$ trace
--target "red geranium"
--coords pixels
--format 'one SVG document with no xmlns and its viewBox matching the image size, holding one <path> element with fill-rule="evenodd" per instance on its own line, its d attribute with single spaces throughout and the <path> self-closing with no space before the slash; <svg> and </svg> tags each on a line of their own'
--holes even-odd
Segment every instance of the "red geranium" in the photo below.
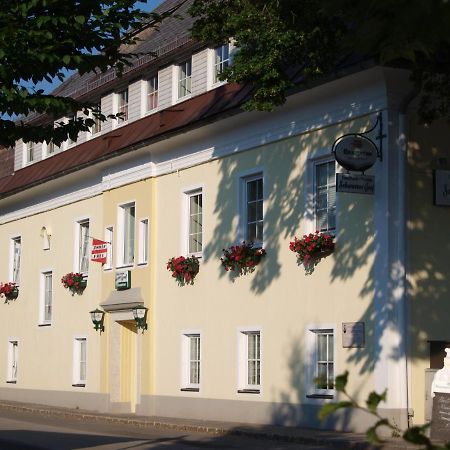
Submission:
<svg viewBox="0 0 450 450">
<path fill-rule="evenodd" d="M 223 249 L 223 257 L 221 258 L 221 262 L 226 271 L 234 271 L 239 275 L 243 275 L 254 271 L 256 266 L 260 263 L 261 259 L 266 255 L 266 251 L 262 248 L 254 248 L 253 243 L 246 243 L 245 241 L 240 245 L 232 246 L 227 249 Z"/>
<path fill-rule="evenodd" d="M 17 298 L 19 292 L 17 284 L 13 282 L 8 282 L 6 283 L 0 283 L 0 296 L 6 297 L 5 298 L 5 304 L 9 301 Z"/>
<path fill-rule="evenodd" d="M 199 271 L 199 259 L 195 256 L 189 256 L 187 257 L 181 256 L 177 257 L 172 257 L 167 263 L 167 270 L 172 271 L 172 277 L 176 279 L 179 285 L 182 286 L 186 284 L 194 284 L 194 280 Z"/>
<path fill-rule="evenodd" d="M 79 273 L 74 273 L 72 272 L 65 275 L 61 278 L 61 282 L 65 288 L 70 290 L 72 296 L 76 294 L 81 295 L 86 287 L 86 282 L 83 276 L 83 274 Z"/>
</svg>

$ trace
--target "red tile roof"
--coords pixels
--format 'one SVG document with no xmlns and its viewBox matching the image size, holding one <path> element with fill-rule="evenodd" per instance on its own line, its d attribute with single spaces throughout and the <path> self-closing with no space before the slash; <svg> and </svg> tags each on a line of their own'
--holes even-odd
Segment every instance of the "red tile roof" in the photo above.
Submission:
<svg viewBox="0 0 450 450">
<path fill-rule="evenodd" d="M 231 84 L 227 84 L 151 115 L 119 128 L 34 164 L 19 170 L 10 176 L 0 179 L 0 199 L 55 178 L 74 172 L 103 160 L 131 151 L 135 145 L 150 143 L 159 139 L 165 135 L 171 135 L 185 131 L 188 127 L 199 126 L 204 121 L 209 121 L 226 112 L 237 112 L 240 104 L 248 98 L 249 88 Z"/>
</svg>

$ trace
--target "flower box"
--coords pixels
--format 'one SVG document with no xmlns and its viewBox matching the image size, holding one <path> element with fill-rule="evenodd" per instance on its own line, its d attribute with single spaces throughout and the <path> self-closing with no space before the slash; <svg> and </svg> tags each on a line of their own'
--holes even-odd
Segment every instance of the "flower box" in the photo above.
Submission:
<svg viewBox="0 0 450 450">
<path fill-rule="evenodd" d="M 172 257 L 167 263 L 167 270 L 172 271 L 172 277 L 175 278 L 179 285 L 182 286 L 189 284 L 194 285 L 194 280 L 199 271 L 199 259 L 195 256 L 187 256 L 189 257 L 180 256 L 178 257 Z"/>
<path fill-rule="evenodd" d="M 306 274 L 312 274 L 315 268 L 322 259 L 330 255 L 334 250 L 334 237 L 326 233 L 316 231 L 315 233 L 311 233 L 308 235 L 304 235 L 302 239 L 294 238 L 294 241 L 290 242 L 290 250 L 297 253 L 297 263 L 304 266 Z"/>
<path fill-rule="evenodd" d="M 85 279 L 83 274 L 79 273 L 74 273 L 72 272 L 65 275 L 61 278 L 61 282 L 65 288 L 70 291 L 72 296 L 76 295 L 82 295 L 82 294 L 87 286 L 87 280 Z"/>
<path fill-rule="evenodd" d="M 252 273 L 265 255 L 266 255 L 266 251 L 262 248 L 254 248 L 254 243 L 246 243 L 245 241 L 240 245 L 232 246 L 227 249 L 223 249 L 223 256 L 221 259 L 221 263 L 225 270 L 234 272 L 240 276 L 248 273 Z"/>
<path fill-rule="evenodd" d="M 0 286 L 0 296 L 4 297 L 5 299 L 5 303 L 8 303 L 9 301 L 17 299 L 19 292 L 18 286 L 13 282 L 8 282 L 6 283 L 1 283 Z"/>
</svg>

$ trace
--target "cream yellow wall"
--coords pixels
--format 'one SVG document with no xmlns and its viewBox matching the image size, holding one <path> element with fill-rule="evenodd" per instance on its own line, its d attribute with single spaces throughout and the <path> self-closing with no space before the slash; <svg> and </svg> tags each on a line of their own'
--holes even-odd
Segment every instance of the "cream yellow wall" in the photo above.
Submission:
<svg viewBox="0 0 450 450">
<path fill-rule="evenodd" d="M 143 335 L 140 331 L 138 339 L 142 340 L 141 381 L 141 393 L 148 395 L 151 391 L 152 376 L 151 378 L 153 334 L 152 326 L 154 314 L 152 296 L 154 286 L 151 282 L 151 270 L 154 253 L 156 236 L 152 200 L 154 179 L 149 179 L 104 192 L 103 197 L 104 212 L 103 217 L 104 228 L 114 226 L 114 251 L 113 269 L 103 271 L 102 300 L 104 302 L 115 288 L 115 275 L 117 263 L 116 258 L 117 253 L 118 211 L 119 205 L 130 202 L 135 202 L 136 212 L 135 255 L 135 264 L 127 269 L 131 271 L 132 287 L 140 287 L 145 306 L 149 309 L 147 319 L 149 328 Z M 139 221 L 144 218 L 149 218 L 150 244 L 149 263 L 144 265 L 138 265 L 139 233 Z M 102 343 L 103 358 L 102 363 L 102 383 L 103 389 L 107 390 L 109 385 L 108 360 L 109 356 L 108 333 L 111 317 L 106 313 L 105 324 L 105 334 Z"/>
<path fill-rule="evenodd" d="M 306 330 L 309 325 L 336 326 L 336 374 L 351 366 L 350 388 L 364 396 L 373 388 L 371 377 L 373 343 L 372 338 L 374 317 L 372 313 L 373 283 L 371 272 L 373 261 L 373 197 L 347 194 L 338 195 L 338 233 L 335 253 L 319 264 L 312 276 L 305 276 L 303 268 L 297 266 L 295 255 L 289 251 L 289 240 L 315 228 L 308 224 L 312 207 L 306 158 L 330 151 L 334 139 L 347 130 L 364 129 L 365 121 L 359 121 L 292 138 L 171 174 L 156 178 L 158 235 L 155 271 L 158 282 L 154 310 L 156 317 L 156 394 L 170 396 L 191 395 L 212 398 L 283 402 L 305 402 L 304 371 Z M 236 243 L 238 218 L 238 178 L 255 167 L 264 172 L 265 206 L 265 224 L 264 245 L 268 255 L 254 273 L 232 281 L 220 265 L 222 249 Z M 203 185 L 204 251 L 200 271 L 193 286 L 179 287 L 166 270 L 168 258 L 181 255 L 182 191 L 197 185 Z M 238 330 L 243 327 L 261 328 L 262 344 L 262 395 L 237 394 L 237 346 Z M 190 330 L 199 330 L 202 334 L 202 377 L 200 394 L 181 393 L 181 333 Z M 366 321 L 366 348 L 351 350 L 342 348 L 341 322 Z"/>
<path fill-rule="evenodd" d="M 425 369 L 429 367 L 429 340 L 450 341 L 450 328 L 448 323 L 450 292 L 450 275 L 448 259 L 450 252 L 450 207 L 433 206 L 433 169 L 441 168 L 448 170 L 450 166 L 450 157 L 448 140 L 449 132 L 448 124 L 438 123 L 425 127 L 417 125 L 416 117 L 409 117 L 409 147 L 408 151 L 409 181 L 409 215 L 408 226 L 409 260 L 410 334 L 410 348 L 412 372 L 411 382 L 412 388 L 412 406 L 415 412 L 414 423 L 423 423 L 425 419 L 423 414 L 425 394 Z"/>
<path fill-rule="evenodd" d="M 0 260 L 0 281 L 9 281 L 10 247 L 10 237 L 20 235 L 22 239 L 22 249 L 20 287 L 19 297 L 8 304 L 1 304 L 3 321 L 0 334 L 1 355 L 7 355 L 7 342 L 9 338 L 17 338 L 19 342 L 18 380 L 11 388 L 72 391 L 77 392 L 99 392 L 100 386 L 99 366 L 101 337 L 93 329 L 89 312 L 99 305 L 101 298 L 101 265 L 91 262 L 89 266 L 89 275 L 87 287 L 82 295 L 71 296 L 70 292 L 64 289 L 60 281 L 64 274 L 74 271 L 75 233 L 75 224 L 77 220 L 90 218 L 90 236 L 102 237 L 102 207 L 101 196 L 93 198 L 2 225 L 0 229 L 0 242 L 2 253 Z M 40 275 L 43 270 L 53 270 L 53 312 L 51 326 L 39 326 Z M 87 338 L 87 383 L 85 388 L 72 388 L 73 352 L 73 341 L 76 336 L 83 336 Z M 43 225 L 51 232 L 51 250 L 43 250 L 40 234 Z M 0 359 L 0 380 L 6 380 L 6 357 Z"/>
</svg>

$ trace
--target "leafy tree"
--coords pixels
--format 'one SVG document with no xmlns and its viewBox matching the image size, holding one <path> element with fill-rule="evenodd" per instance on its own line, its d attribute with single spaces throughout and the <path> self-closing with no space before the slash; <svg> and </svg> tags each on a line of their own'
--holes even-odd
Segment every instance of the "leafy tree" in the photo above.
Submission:
<svg viewBox="0 0 450 450">
<path fill-rule="evenodd" d="M 71 98 L 46 94 L 41 90 L 29 87 L 45 80 L 63 79 L 66 72 L 77 70 L 81 75 L 92 71 L 103 72 L 114 66 L 120 75 L 124 68 L 136 55 L 122 49 L 138 41 L 137 33 L 142 27 L 155 25 L 171 12 L 161 15 L 146 12 L 135 8 L 136 0 L 3 0 L 0 15 L 0 145 L 11 145 L 18 139 L 35 142 L 52 140 L 58 145 L 69 137 L 75 139 L 79 131 L 86 130 L 93 125 L 93 119 L 86 116 L 90 113 L 101 120 L 106 119 L 94 105 Z M 19 119 L 34 112 L 48 115 L 54 119 L 82 110 L 87 115 L 53 128 L 53 123 L 41 124 L 24 123 Z"/>
<path fill-rule="evenodd" d="M 287 91 L 294 86 L 293 80 L 299 73 L 303 82 L 307 83 L 330 74 L 337 68 L 362 59 L 388 66 L 410 69 L 416 92 L 421 94 L 420 113 L 422 121 L 429 121 L 441 117 L 450 118 L 450 27 L 450 2 L 445 0 L 327 0 L 194 0 L 191 15 L 199 17 L 193 28 L 194 37 L 218 44 L 224 43 L 232 36 L 238 49 L 232 65 L 223 72 L 222 78 L 236 83 L 249 83 L 254 86 L 253 95 L 246 105 L 249 110 L 271 110 L 284 103 Z"/>
</svg>

